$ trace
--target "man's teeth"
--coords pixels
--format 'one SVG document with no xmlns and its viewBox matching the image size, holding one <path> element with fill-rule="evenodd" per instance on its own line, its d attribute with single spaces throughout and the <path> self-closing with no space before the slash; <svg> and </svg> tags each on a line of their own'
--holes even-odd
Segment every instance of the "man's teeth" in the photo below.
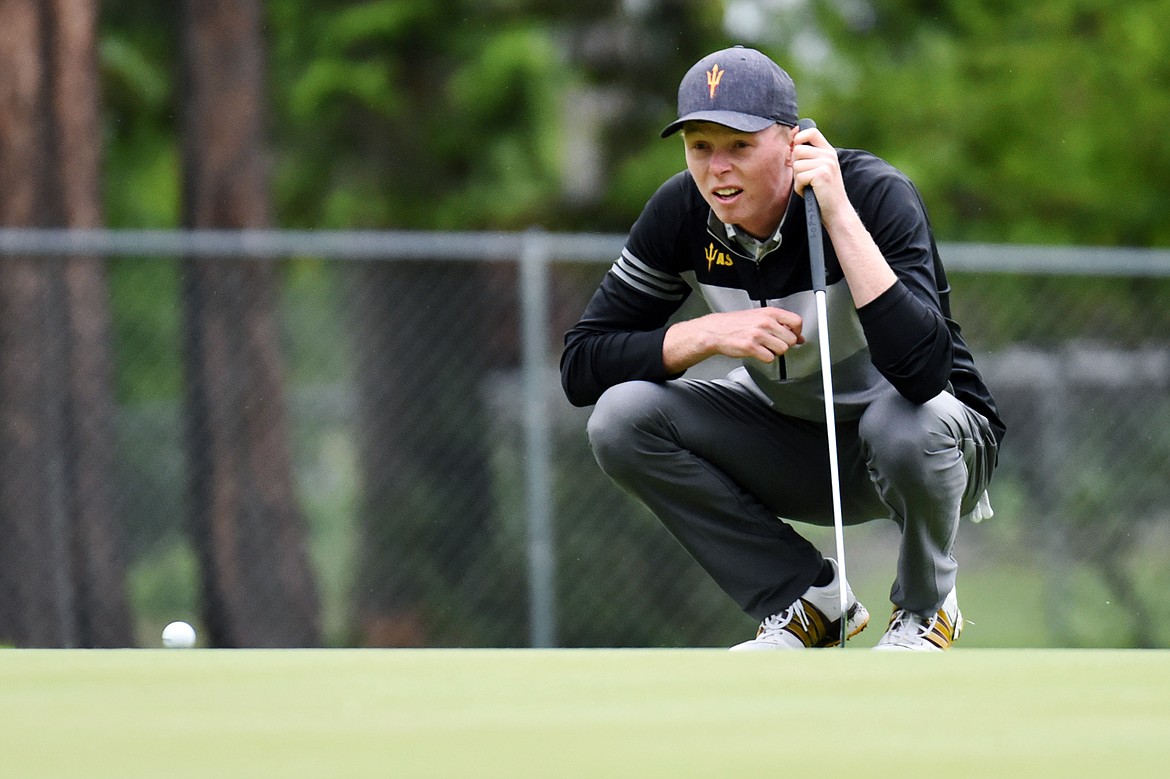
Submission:
<svg viewBox="0 0 1170 779">
<path fill-rule="evenodd" d="M 737 188 L 723 188 L 715 190 L 715 194 L 725 197 L 730 196 L 737 194 L 740 190 Z"/>
</svg>

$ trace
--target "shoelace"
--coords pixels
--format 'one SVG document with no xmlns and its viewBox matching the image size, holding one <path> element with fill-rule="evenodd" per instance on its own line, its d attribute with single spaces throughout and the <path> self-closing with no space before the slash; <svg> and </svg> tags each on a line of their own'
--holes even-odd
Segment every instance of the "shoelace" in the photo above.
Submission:
<svg viewBox="0 0 1170 779">
<path fill-rule="evenodd" d="M 931 619 L 925 621 L 905 609 L 899 609 L 891 621 L 888 633 L 897 634 L 912 633 L 918 638 L 924 638 L 930 634 L 933 629 L 938 618 L 937 612 Z"/>
<path fill-rule="evenodd" d="M 774 632 L 782 630 L 795 619 L 806 632 L 810 625 L 810 620 L 805 610 L 803 600 L 798 600 L 791 606 L 782 612 L 766 617 L 763 622 L 764 632 Z"/>
</svg>

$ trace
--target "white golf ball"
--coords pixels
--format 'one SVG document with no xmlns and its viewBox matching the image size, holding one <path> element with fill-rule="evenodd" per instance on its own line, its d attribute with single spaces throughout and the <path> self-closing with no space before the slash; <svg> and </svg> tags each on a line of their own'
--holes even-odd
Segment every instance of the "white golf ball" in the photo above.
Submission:
<svg viewBox="0 0 1170 779">
<path fill-rule="evenodd" d="M 191 625 L 183 621 L 175 621 L 167 625 L 162 632 L 162 640 L 165 647 L 172 648 L 189 648 L 194 646 L 196 642 L 196 632 Z"/>
</svg>

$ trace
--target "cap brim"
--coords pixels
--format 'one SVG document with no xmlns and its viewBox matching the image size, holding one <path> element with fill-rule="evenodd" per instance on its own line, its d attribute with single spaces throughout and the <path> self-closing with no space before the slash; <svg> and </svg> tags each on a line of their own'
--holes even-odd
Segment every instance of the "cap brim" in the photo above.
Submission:
<svg viewBox="0 0 1170 779">
<path fill-rule="evenodd" d="M 678 119 L 665 127 L 659 136 L 665 138 L 675 133 L 687 122 L 709 122 L 719 124 L 738 131 L 754 133 L 765 129 L 778 121 L 771 118 L 757 116 L 750 114 L 728 111 L 700 111 L 691 113 Z"/>
</svg>

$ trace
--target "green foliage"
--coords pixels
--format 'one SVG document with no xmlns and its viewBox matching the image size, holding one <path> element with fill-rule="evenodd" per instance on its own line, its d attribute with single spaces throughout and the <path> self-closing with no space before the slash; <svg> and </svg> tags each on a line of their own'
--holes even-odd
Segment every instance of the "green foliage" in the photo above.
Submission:
<svg viewBox="0 0 1170 779">
<path fill-rule="evenodd" d="M 103 108 L 103 138 L 105 146 L 104 202 L 108 224 L 113 227 L 174 227 L 177 223 L 179 188 L 173 81 L 174 34 L 165 9 L 146 2 L 128 2 L 105 12 L 98 49 Z"/>
<path fill-rule="evenodd" d="M 269 0 L 267 7 L 276 200 L 281 225 L 306 227 L 516 228 L 539 222 L 551 228 L 625 229 L 659 181 L 681 167 L 681 153 L 654 132 L 671 114 L 677 77 L 701 54 L 726 43 L 720 24 L 724 2 L 667 0 L 622 11 L 615 2 L 592 6 L 553 0 L 369 0 Z M 1117 6 L 1100 0 L 977 3 L 876 0 L 868 4 L 808 0 L 773 8 L 754 40 L 796 75 L 804 113 L 815 116 L 830 139 L 841 145 L 869 147 L 909 172 L 925 191 L 942 239 L 1140 245 L 1170 244 L 1170 223 L 1161 217 L 1170 206 L 1170 146 L 1160 140 L 1170 114 L 1170 69 L 1159 30 L 1170 13 L 1170 0 L 1142 0 Z M 175 29 L 166 9 L 143 0 L 129 0 L 104 9 L 101 50 L 103 96 L 106 104 L 107 200 L 110 224 L 141 227 L 175 225 L 178 202 L 174 77 Z M 564 123 L 564 102 L 574 85 L 615 94 L 617 108 L 602 121 L 603 191 L 588 202 L 567 202 L 561 191 L 566 144 L 580 142 Z"/>
<path fill-rule="evenodd" d="M 540 219 L 542 205 L 556 197 L 558 128 L 557 97 L 566 74 L 548 28 L 527 20 L 484 16 L 474 3 L 379 2 L 310 9 L 302 5 L 300 14 L 292 14 L 288 2 L 279 4 L 273 20 L 290 26 L 296 53 L 280 42 L 274 46 L 276 141 L 279 150 L 277 200 L 286 222 L 327 227 L 428 227 L 432 228 L 521 227 Z"/>
<path fill-rule="evenodd" d="M 859 28 L 825 13 L 837 53 L 850 63 L 850 75 L 829 86 L 818 110 L 829 137 L 842 144 L 870 147 L 907 171 L 925 192 L 942 239 L 1116 245 L 1168 245 L 1170 226 L 1160 217 L 1170 206 L 1170 147 L 1160 140 L 1170 116 L 1170 68 L 1157 32 L 1170 12 L 1168 0 L 1146 0 L 1119 6 L 1100 0 L 976 3 L 884 0 L 875 3 L 871 27 Z"/>
<path fill-rule="evenodd" d="M 560 0 L 498 0 L 494 2 L 410 0 L 269 0 L 267 5 L 273 193 L 282 227 L 380 227 L 513 229 L 539 223 L 549 228 L 624 229 L 636 216 L 647 194 L 682 164 L 675 144 L 658 140 L 656 130 L 670 117 L 678 76 L 700 54 L 722 44 L 720 0 L 667 0 L 626 12 L 618 2 L 588 5 Z M 106 112 L 109 222 L 114 226 L 174 226 L 179 202 L 175 82 L 177 33 L 164 8 L 139 0 L 130 0 L 104 11 L 101 50 Z M 582 142 L 565 125 L 565 101 L 574 85 L 614 95 L 613 109 L 600 118 L 601 190 L 583 201 L 565 199 L 562 186 L 568 144 Z"/>
<path fill-rule="evenodd" d="M 115 260 L 108 265 L 111 282 L 111 305 L 116 314 L 113 319 L 115 356 L 119 369 L 115 372 L 117 400 L 122 403 L 137 404 L 150 401 L 178 397 L 182 386 L 182 367 L 180 359 L 181 327 L 179 312 L 179 281 L 174 264 L 164 260 Z"/>
<path fill-rule="evenodd" d="M 105 95 L 107 103 L 112 103 L 137 101 L 151 112 L 164 109 L 170 97 L 170 84 L 164 73 L 160 72 L 142 50 L 120 32 L 115 31 L 104 37 L 99 46 L 99 57 L 106 80 L 107 90 Z M 131 114 L 129 118 L 143 118 L 137 114 Z"/>
<path fill-rule="evenodd" d="M 638 214 L 645 203 L 665 179 L 685 168 L 682 144 L 677 136 L 645 147 L 641 152 L 622 160 L 615 171 L 606 202 L 609 210 L 617 214 Z"/>
<path fill-rule="evenodd" d="M 464 185 L 441 202 L 433 218 L 438 225 L 457 229 L 471 220 L 473 224 L 523 227 L 540 220 L 543 203 L 556 197 L 559 127 L 557 98 L 564 76 L 552 41 L 547 32 L 528 26 L 505 30 L 472 53 L 471 57 L 452 74 L 448 89 L 449 116 L 436 138 L 438 151 L 466 176 Z"/>
</svg>

